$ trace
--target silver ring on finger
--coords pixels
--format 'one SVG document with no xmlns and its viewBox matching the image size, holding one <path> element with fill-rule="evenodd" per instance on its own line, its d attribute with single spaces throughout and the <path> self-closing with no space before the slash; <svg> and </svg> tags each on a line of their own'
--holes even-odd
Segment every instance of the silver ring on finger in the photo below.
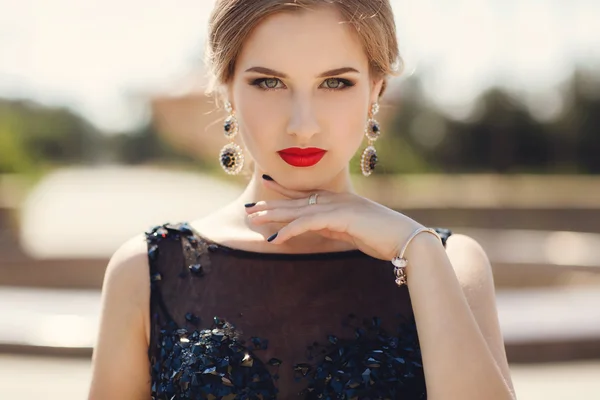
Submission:
<svg viewBox="0 0 600 400">
<path fill-rule="evenodd" d="M 308 201 L 308 205 L 313 205 L 317 204 L 317 199 L 319 195 L 318 193 L 314 193 L 312 194 L 311 194 Z"/>
</svg>

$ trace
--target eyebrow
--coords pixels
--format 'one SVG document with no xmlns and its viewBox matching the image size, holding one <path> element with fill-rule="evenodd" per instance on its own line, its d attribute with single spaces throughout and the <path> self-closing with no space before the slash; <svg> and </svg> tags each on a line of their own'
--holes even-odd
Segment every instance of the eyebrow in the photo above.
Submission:
<svg viewBox="0 0 600 400">
<path fill-rule="evenodd" d="M 258 67 L 251 67 L 244 72 L 255 72 L 267 75 L 269 75 L 284 79 L 289 78 L 286 74 L 269 68 L 257 66 Z M 338 68 L 326 71 L 322 73 L 317 76 L 319 78 L 323 78 L 325 77 L 339 75 L 350 72 L 359 73 L 359 71 L 354 68 L 350 67 L 341 67 L 343 68 Z"/>
</svg>

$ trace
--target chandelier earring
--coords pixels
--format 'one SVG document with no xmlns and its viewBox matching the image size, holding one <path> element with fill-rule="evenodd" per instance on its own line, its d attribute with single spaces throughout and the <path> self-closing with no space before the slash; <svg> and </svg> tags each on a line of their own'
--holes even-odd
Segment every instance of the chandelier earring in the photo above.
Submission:
<svg viewBox="0 0 600 400">
<path fill-rule="evenodd" d="M 373 118 L 379 111 L 379 103 L 374 103 L 371 108 L 365 129 L 365 135 L 368 140 L 368 145 L 363 152 L 361 158 L 361 165 L 360 163 L 362 174 L 367 177 L 372 174 L 378 161 L 377 154 L 374 143 L 379 137 L 381 133 L 379 123 Z"/>
<path fill-rule="evenodd" d="M 225 104 L 225 108 L 229 115 L 225 120 L 223 127 L 225 136 L 230 142 L 221 149 L 219 157 L 220 165 L 227 174 L 232 175 L 237 175 L 242 170 L 244 162 L 244 155 L 241 147 L 234 142 L 234 138 L 238 134 L 239 130 L 238 122 L 230 102 L 226 100 Z"/>
</svg>

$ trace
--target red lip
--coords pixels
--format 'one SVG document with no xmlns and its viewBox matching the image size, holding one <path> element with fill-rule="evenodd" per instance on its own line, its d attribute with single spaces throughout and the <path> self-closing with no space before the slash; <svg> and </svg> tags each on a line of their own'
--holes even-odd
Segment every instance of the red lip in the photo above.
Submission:
<svg viewBox="0 0 600 400">
<path fill-rule="evenodd" d="M 298 167 L 308 167 L 312 166 L 316 164 L 322 159 L 326 152 L 327 151 L 322 149 L 313 147 L 309 148 L 299 148 L 295 147 L 281 150 L 278 153 L 283 160 L 287 163 L 293 166 Z"/>
</svg>

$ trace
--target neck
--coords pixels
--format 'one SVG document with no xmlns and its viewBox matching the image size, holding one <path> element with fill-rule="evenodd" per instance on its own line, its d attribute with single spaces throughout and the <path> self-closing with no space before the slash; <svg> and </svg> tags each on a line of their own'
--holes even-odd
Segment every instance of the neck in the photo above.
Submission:
<svg viewBox="0 0 600 400">
<path fill-rule="evenodd" d="M 240 196 L 229 206 L 231 220 L 234 224 L 259 233 L 267 237 L 284 227 L 288 223 L 274 223 L 258 226 L 254 226 L 248 222 L 244 204 L 271 200 L 290 199 L 281 194 L 269 189 L 264 185 L 262 176 L 265 172 L 256 168 L 247 186 Z M 308 232 L 288 241 L 286 251 L 299 252 L 307 248 L 319 248 L 323 251 L 347 250 L 351 248 L 348 243 L 334 241 L 326 238 L 316 233 Z M 303 187 L 294 183 L 299 181 L 289 177 L 289 182 L 278 182 L 283 186 L 295 190 L 310 192 L 318 190 L 325 190 L 337 193 L 355 193 L 350 177 L 349 169 L 345 168 L 331 180 L 320 185 L 311 186 L 307 185 Z"/>
<path fill-rule="evenodd" d="M 308 193 L 313 191 L 324 190 L 339 193 L 354 193 L 354 189 L 350 178 L 350 174 L 348 168 L 344 168 L 340 173 L 333 177 L 330 181 L 319 184 L 298 184 L 299 181 L 289 177 L 289 182 L 283 181 L 278 183 L 284 187 L 294 190 L 304 191 Z M 264 185 L 262 175 L 266 173 L 257 168 L 255 169 L 249 182 L 244 191 L 240 196 L 237 201 L 244 204 L 262 201 L 282 199 L 287 199 L 289 198 L 275 191 L 269 189 Z"/>
</svg>

